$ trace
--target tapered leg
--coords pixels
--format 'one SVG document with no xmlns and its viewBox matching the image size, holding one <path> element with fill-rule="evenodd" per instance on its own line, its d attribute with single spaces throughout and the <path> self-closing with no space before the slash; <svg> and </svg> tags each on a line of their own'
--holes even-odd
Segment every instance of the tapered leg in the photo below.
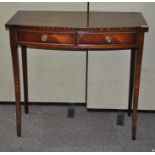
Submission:
<svg viewBox="0 0 155 155">
<path fill-rule="evenodd" d="M 133 107 L 132 122 L 132 139 L 135 140 L 136 138 L 136 131 L 137 117 L 138 103 L 139 91 L 140 81 L 141 69 L 142 59 L 143 49 L 144 37 L 144 33 L 142 32 L 138 34 L 137 41 L 137 50 L 135 56 L 135 70 L 134 75 L 135 73 L 134 80 L 134 88 L 133 103 Z"/>
<path fill-rule="evenodd" d="M 129 91 L 128 106 L 128 116 L 131 116 L 132 106 L 133 96 L 133 92 L 134 78 L 134 74 L 135 60 L 135 51 L 136 53 L 135 49 L 133 49 L 131 50 L 130 63 L 130 78 L 129 87 Z"/>
<path fill-rule="evenodd" d="M 27 53 L 26 46 L 21 46 L 21 51 L 22 59 L 23 73 L 23 80 L 24 86 L 23 84 L 24 88 L 24 107 L 25 113 L 28 113 L 29 109 L 28 104 L 28 82 L 27 67 Z"/>
<path fill-rule="evenodd" d="M 17 136 L 20 137 L 21 135 L 21 110 L 20 95 L 20 80 L 19 67 L 18 54 L 16 40 L 16 33 L 14 29 L 10 29 L 10 43 L 11 49 L 12 59 L 13 65 L 14 81 L 15 94 L 16 106 L 16 122 L 17 132 Z"/>
</svg>

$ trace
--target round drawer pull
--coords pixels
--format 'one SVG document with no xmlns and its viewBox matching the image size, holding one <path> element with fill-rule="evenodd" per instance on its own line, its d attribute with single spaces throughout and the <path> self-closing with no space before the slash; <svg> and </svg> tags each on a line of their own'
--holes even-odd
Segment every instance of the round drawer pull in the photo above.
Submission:
<svg viewBox="0 0 155 155">
<path fill-rule="evenodd" d="M 41 40 L 44 42 L 46 42 L 48 38 L 48 36 L 44 34 L 44 35 L 41 36 Z"/>
<path fill-rule="evenodd" d="M 112 37 L 111 36 L 107 36 L 106 35 L 105 40 L 107 43 L 111 43 L 112 41 Z"/>
</svg>

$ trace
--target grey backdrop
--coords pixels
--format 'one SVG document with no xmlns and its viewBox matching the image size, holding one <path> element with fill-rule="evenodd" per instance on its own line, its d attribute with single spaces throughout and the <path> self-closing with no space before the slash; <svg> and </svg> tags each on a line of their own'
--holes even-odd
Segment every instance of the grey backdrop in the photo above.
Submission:
<svg viewBox="0 0 155 155">
<path fill-rule="evenodd" d="M 68 102 L 84 102 L 85 98 L 85 53 L 70 51 L 66 52 L 58 51 L 42 50 L 28 49 L 29 96 L 30 101 L 38 101 L 61 102 L 63 101 Z M 113 108 L 126 109 L 127 107 L 129 76 L 129 51 L 106 52 L 101 51 L 99 52 L 89 52 L 89 69 L 88 102 L 88 107 L 95 108 Z M 104 2 L 100 3 L 90 3 L 90 11 L 135 11 L 142 12 L 150 28 L 148 33 L 145 36 L 144 55 L 143 59 L 141 83 L 140 91 L 139 108 L 147 110 L 155 110 L 155 91 L 154 93 L 155 85 L 155 60 L 154 62 L 155 54 L 154 50 L 155 48 L 155 23 L 154 19 L 155 11 L 155 3 L 107 3 Z M 13 84 L 12 65 L 9 44 L 9 33 L 5 29 L 5 24 L 14 13 L 18 10 L 71 10 L 86 11 L 86 3 L 0 3 L 0 34 L 1 38 L 0 45 L 0 101 L 14 101 L 14 91 Z"/>
</svg>

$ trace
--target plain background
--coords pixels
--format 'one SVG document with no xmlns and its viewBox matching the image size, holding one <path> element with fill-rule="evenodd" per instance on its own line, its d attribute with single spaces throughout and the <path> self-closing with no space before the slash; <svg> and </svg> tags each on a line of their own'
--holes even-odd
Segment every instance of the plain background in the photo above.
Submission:
<svg viewBox="0 0 155 155">
<path fill-rule="evenodd" d="M 65 52 L 61 51 L 44 50 L 28 49 L 29 98 L 30 101 L 51 102 L 85 102 L 85 52 L 81 52 L 69 51 Z M 128 101 L 129 71 L 130 51 L 105 51 L 89 52 L 88 93 L 88 101 L 87 106 L 90 108 L 123 109 L 127 109 Z M 146 33 L 145 38 L 144 53 L 143 58 L 142 71 L 140 92 L 139 105 L 139 109 L 148 110 L 155 110 L 155 79 L 155 37 L 155 23 L 154 19 L 155 11 L 155 3 L 131 3 L 127 2 L 123 3 L 107 3 L 103 2 L 101 3 L 90 3 L 90 11 L 126 11 L 141 12 L 149 25 L 149 33 Z M 12 64 L 9 43 L 9 34 L 5 28 L 5 24 L 13 15 L 16 11 L 21 10 L 69 10 L 86 11 L 87 5 L 88 4 L 80 2 L 81 3 L 0 3 L 0 70 L 0 101 L 15 101 L 13 83 Z M 23 98 L 23 92 L 22 94 L 22 100 Z"/>
</svg>

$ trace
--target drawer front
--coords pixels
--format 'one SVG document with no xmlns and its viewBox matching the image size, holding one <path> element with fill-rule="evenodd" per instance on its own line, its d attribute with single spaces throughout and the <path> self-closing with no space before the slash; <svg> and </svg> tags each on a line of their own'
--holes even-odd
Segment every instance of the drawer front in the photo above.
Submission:
<svg viewBox="0 0 155 155">
<path fill-rule="evenodd" d="M 62 32 L 56 33 L 50 33 L 34 32 L 30 32 L 18 31 L 17 34 L 17 41 L 19 42 L 23 42 L 38 43 L 59 44 L 75 44 L 75 33 L 60 33 Z"/>
<path fill-rule="evenodd" d="M 135 44 L 136 42 L 136 33 L 129 33 L 117 32 L 119 33 L 115 32 L 117 33 L 79 33 L 79 44 L 91 44 L 95 45 L 96 43 L 96 45 L 117 44 Z"/>
</svg>

